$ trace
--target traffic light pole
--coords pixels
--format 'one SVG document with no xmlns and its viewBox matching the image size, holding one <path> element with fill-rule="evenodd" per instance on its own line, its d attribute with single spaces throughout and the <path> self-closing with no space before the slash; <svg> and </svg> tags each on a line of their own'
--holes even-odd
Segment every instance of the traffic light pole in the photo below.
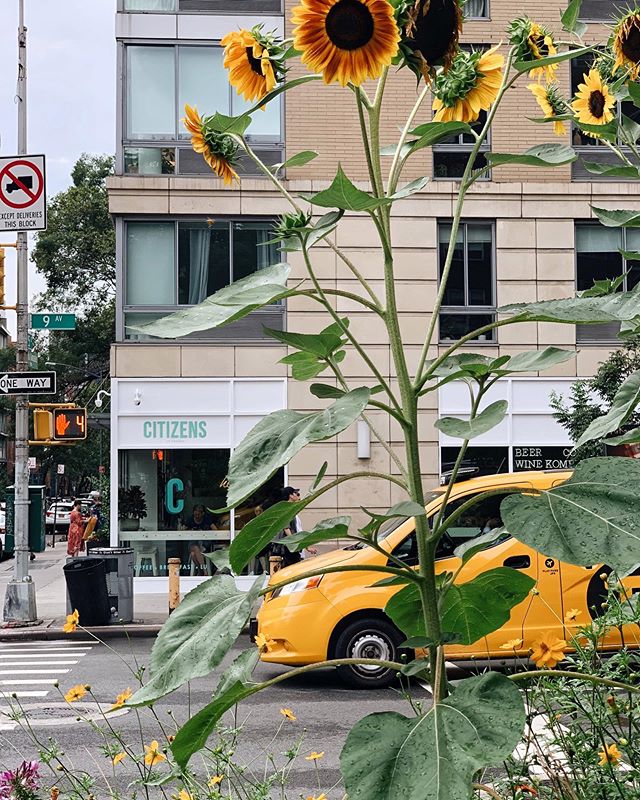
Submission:
<svg viewBox="0 0 640 800">
<path fill-rule="evenodd" d="M 16 401 L 15 444 L 15 500 L 14 519 L 15 555 L 13 580 L 7 585 L 4 608 L 4 620 L 18 624 L 35 622 L 37 618 L 35 586 L 29 574 L 29 559 L 30 555 L 28 531 L 29 513 L 29 471 L 28 466 L 29 408 L 27 395 L 18 395 Z M 28 234 L 20 231 L 17 235 L 17 371 L 28 370 L 28 332 L 29 324 L 28 301 Z M 17 99 L 18 103 L 18 155 L 27 154 L 27 30 L 24 24 L 24 0 L 19 0 L 18 59 Z"/>
</svg>

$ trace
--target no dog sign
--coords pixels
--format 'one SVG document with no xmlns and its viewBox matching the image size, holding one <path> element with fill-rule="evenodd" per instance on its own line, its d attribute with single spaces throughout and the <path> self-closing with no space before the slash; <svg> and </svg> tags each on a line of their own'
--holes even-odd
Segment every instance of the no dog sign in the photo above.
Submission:
<svg viewBox="0 0 640 800">
<path fill-rule="evenodd" d="M 45 155 L 0 157 L 0 231 L 37 231 L 46 230 Z"/>
</svg>

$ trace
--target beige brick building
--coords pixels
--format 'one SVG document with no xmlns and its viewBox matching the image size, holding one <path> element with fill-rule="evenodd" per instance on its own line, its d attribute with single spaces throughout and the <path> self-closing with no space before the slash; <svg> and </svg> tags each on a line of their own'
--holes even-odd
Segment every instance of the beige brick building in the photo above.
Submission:
<svg viewBox="0 0 640 800">
<path fill-rule="evenodd" d="M 183 558 L 183 574 L 194 582 L 207 573 L 201 553 L 225 544 L 253 513 L 258 495 L 231 515 L 213 515 L 205 509 L 222 507 L 228 454 L 260 417 L 280 407 L 309 411 L 325 406 L 277 362 L 288 352 L 262 333 L 262 325 L 313 334 L 331 322 L 312 300 L 297 298 L 251 315 L 247 320 L 180 340 L 148 340 L 127 327 L 202 300 L 211 292 L 278 257 L 268 240 L 270 222 L 288 208 L 269 183 L 248 171 L 238 187 L 227 191 L 190 148 L 179 122 L 184 102 L 195 103 L 201 112 L 237 113 L 244 107 L 226 85 L 218 41 L 229 30 L 264 22 L 266 29 L 289 33 L 290 0 L 238 0 L 120 0 L 117 17 L 119 104 L 117 175 L 110 180 L 110 209 L 116 221 L 119 265 L 117 340 L 112 349 L 112 520 L 118 520 L 118 490 L 142 485 L 148 512 L 135 532 L 125 519 L 113 523 L 112 540 L 134 543 L 139 587 L 156 592 L 166 579 L 166 559 L 174 554 Z M 599 227 L 590 205 L 640 207 L 635 184 L 593 181 L 580 162 L 553 170 L 504 166 L 474 187 L 466 203 L 457 266 L 439 322 L 439 340 L 431 355 L 442 352 L 450 339 L 495 317 L 496 308 L 505 303 L 570 296 L 599 278 L 632 268 L 626 279 L 629 287 L 637 282 L 632 264 L 625 266 L 617 249 L 640 250 L 634 234 Z M 486 472 L 562 464 L 569 440 L 550 415 L 549 392 L 566 392 L 573 378 L 589 376 L 615 343 L 615 331 L 599 326 L 576 330 L 570 326 L 530 323 L 498 330 L 493 338 L 473 343 L 475 349 L 491 356 L 554 345 L 577 350 L 575 358 L 542 375 L 525 375 L 499 382 L 493 394 L 511 403 L 506 422 L 473 443 L 468 459 Z M 392 224 L 400 321 L 410 368 L 416 366 L 438 287 L 439 263 L 457 191 L 456 177 L 470 144 L 458 140 L 422 151 L 407 164 L 405 181 L 427 174 L 432 179 L 420 193 L 395 204 Z M 340 161 L 351 180 L 365 182 L 367 174 L 351 92 L 314 83 L 288 93 L 282 105 L 263 113 L 248 133 L 265 161 L 275 163 L 304 149 L 317 149 L 319 158 L 286 174 L 286 185 L 293 194 L 327 187 Z M 352 470 L 395 471 L 390 458 L 373 437 L 367 457 L 367 436 L 354 425 L 334 440 L 306 448 L 273 482 L 307 489 L 325 460 L 329 478 Z M 560 26 L 554 5 L 535 0 L 470 0 L 462 42 L 483 48 L 506 40 L 507 21 L 522 12 L 558 31 Z M 491 129 L 491 150 L 516 153 L 553 138 L 552 129 L 528 120 L 541 115 L 524 78 L 509 93 Z M 425 399 L 421 417 L 422 460 L 425 485 L 435 484 L 456 453 L 456 442 L 439 435 L 433 424 L 439 414 L 464 414 L 468 409 L 460 388 L 452 384 Z M 352 514 L 356 522 L 363 518 L 360 506 L 384 510 L 403 497 L 391 483 L 362 480 L 340 485 L 304 513 L 305 528 L 335 514 Z M 377 292 L 383 293 L 382 262 L 374 228 L 366 215 L 346 214 L 335 239 Z M 351 326 L 380 371 L 393 384 L 394 372 L 385 335 L 374 315 L 340 298 L 335 310 L 350 317 Z M 385 101 L 381 143 L 391 145 L 416 96 L 415 78 L 406 71 L 393 75 Z M 361 291 L 342 262 L 327 245 L 315 248 L 315 268 L 325 287 Z M 584 2 L 590 42 L 606 39 L 605 21 L 613 12 L 614 2 Z M 342 367 L 354 386 L 375 382 L 361 358 L 350 349 Z M 606 162 L 607 151 L 567 131 L 566 138 L 588 160 Z M 400 428 L 375 412 L 371 415 L 384 438 L 401 453 Z M 557 76 L 567 95 L 586 64 L 561 65 Z M 289 257 L 294 282 L 305 275 L 299 256 Z M 430 120 L 426 106 L 415 122 Z"/>
</svg>

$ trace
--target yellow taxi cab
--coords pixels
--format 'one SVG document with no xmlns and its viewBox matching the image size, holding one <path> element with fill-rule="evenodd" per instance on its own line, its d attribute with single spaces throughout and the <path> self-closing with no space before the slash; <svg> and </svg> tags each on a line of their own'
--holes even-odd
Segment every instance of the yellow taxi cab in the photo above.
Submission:
<svg viewBox="0 0 640 800">
<path fill-rule="evenodd" d="M 385 565 L 386 556 L 360 543 L 289 566 L 269 578 L 273 591 L 266 596 L 257 616 L 257 631 L 272 640 L 268 651 L 261 654 L 262 661 L 288 665 L 305 665 L 335 658 L 371 658 L 398 660 L 405 637 L 383 610 L 399 586 L 375 586 L 382 576 L 377 572 L 366 572 L 366 565 Z M 606 577 L 610 570 L 601 564 L 581 568 L 546 556 L 507 535 L 472 557 L 461 570 L 456 581 L 463 583 L 490 569 L 505 566 L 524 572 L 536 582 L 537 593 L 532 593 L 511 610 L 510 619 L 501 628 L 470 645 L 447 645 L 445 651 L 447 660 L 460 662 L 500 660 L 515 656 L 526 660 L 536 638 L 549 634 L 568 640 L 579 625 L 587 624 L 601 612 L 606 593 Z M 438 546 L 436 571 L 456 572 L 461 561 L 452 554 L 459 545 L 502 525 L 499 507 L 507 492 L 483 499 L 456 520 L 456 524 L 445 532 Z M 572 472 L 540 471 L 483 476 L 454 484 L 445 513 L 446 517 L 474 495 L 501 488 L 547 489 L 565 482 Z M 412 567 L 418 563 L 414 519 L 392 519 L 378 536 L 382 548 Z M 337 668 L 343 680 L 352 686 L 378 688 L 389 684 L 395 679 L 391 670 L 368 666 L 345 666 Z M 602 642 L 603 649 L 615 650 L 623 640 L 628 645 L 640 641 L 637 625 L 611 630 Z M 278 583 L 316 569 L 320 570 L 339 565 L 362 566 L 364 570 L 334 573 L 302 579 L 279 588 Z M 430 520 L 441 508 L 445 487 L 430 493 L 425 507 Z M 640 569 L 623 581 L 629 593 L 640 591 Z M 521 648 L 507 654 L 501 646 L 511 640 L 522 640 Z M 577 609 L 574 625 L 564 625 L 566 613 Z"/>
</svg>

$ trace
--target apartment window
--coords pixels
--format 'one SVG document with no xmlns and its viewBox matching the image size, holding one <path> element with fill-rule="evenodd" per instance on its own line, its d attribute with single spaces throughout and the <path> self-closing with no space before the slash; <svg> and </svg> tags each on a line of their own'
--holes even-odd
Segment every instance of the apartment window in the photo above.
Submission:
<svg viewBox="0 0 640 800">
<path fill-rule="evenodd" d="M 577 224 L 576 229 L 576 278 L 578 291 L 583 291 L 592 287 L 596 280 L 613 279 L 625 274 L 619 291 L 629 291 L 636 287 L 640 281 L 640 261 L 624 259 L 620 250 L 635 252 L 640 251 L 640 229 L 619 229 L 607 227 L 597 224 Z M 598 325 L 577 325 L 577 338 L 580 343 L 590 342 L 617 341 L 618 323 Z"/>
<path fill-rule="evenodd" d="M 619 2 L 619 0 L 582 0 L 580 11 L 580 20 L 586 21 L 607 22 L 611 22 L 617 14 L 620 8 L 622 8 L 627 4 Z"/>
<path fill-rule="evenodd" d="M 471 134 L 464 133 L 446 138 L 433 147 L 434 171 L 434 179 L 460 179 L 464 173 L 471 150 L 475 142 L 475 137 Z M 490 149 L 490 133 L 484 143 L 474 162 L 474 169 L 485 167 L 487 163 L 484 153 Z M 479 133 L 484 125 L 487 117 L 486 112 L 482 111 L 479 119 L 472 127 L 475 132 Z M 483 180 L 489 179 L 489 172 L 483 176 Z"/>
<path fill-rule="evenodd" d="M 280 14 L 282 10 L 282 0 L 123 0 L 123 10 L 162 13 L 188 12 L 205 13 L 229 13 L 240 14 L 257 12 L 269 14 Z"/>
<path fill-rule="evenodd" d="M 124 11 L 172 12 L 176 10 L 177 0 L 124 0 Z"/>
<path fill-rule="evenodd" d="M 489 0 L 466 0 L 464 7 L 464 15 L 466 19 L 472 19 L 489 18 Z"/>
<path fill-rule="evenodd" d="M 493 322 L 495 318 L 495 294 L 493 228 L 492 223 L 474 222 L 463 222 L 459 228 L 452 263 L 439 320 L 441 341 L 455 340 L 470 332 Z M 440 223 L 438 227 L 439 245 L 439 270 L 441 278 L 445 262 L 451 233 L 451 223 Z M 493 331 L 479 336 L 477 341 L 493 341 Z"/>
<path fill-rule="evenodd" d="M 129 221 L 125 228 L 124 319 L 124 338 L 141 338 L 135 332 L 127 330 L 127 326 L 150 322 L 180 307 L 195 305 L 225 286 L 278 262 L 279 254 L 277 245 L 268 243 L 272 236 L 272 226 L 270 221 L 232 220 L 211 222 L 201 219 L 184 221 Z M 252 326 L 245 322 L 244 327 L 236 326 L 240 337 L 262 338 L 262 331 L 255 321 Z M 272 306 L 270 312 L 276 321 L 263 320 L 264 324 L 273 327 L 281 327 L 282 306 Z M 210 334 L 204 333 L 205 338 L 211 338 Z"/>
</svg>

